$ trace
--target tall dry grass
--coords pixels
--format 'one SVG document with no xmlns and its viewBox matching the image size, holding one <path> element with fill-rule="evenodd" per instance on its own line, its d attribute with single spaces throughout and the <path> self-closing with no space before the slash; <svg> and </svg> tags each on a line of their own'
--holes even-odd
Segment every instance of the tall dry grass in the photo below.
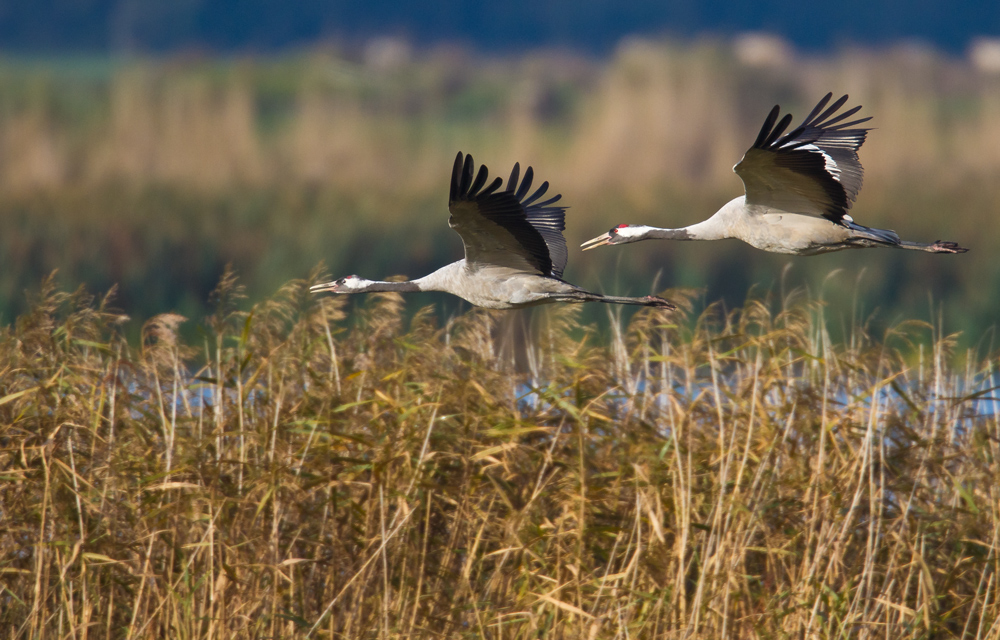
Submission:
<svg viewBox="0 0 1000 640">
<path fill-rule="evenodd" d="M 122 340 L 121 317 L 107 300 L 44 285 L 28 313 L 0 335 L 0 625 L 3 638 L 697 638 L 1000 638 L 998 588 L 1000 415 L 997 411 L 995 356 L 954 352 L 953 337 L 921 323 L 903 323 L 884 336 L 871 336 L 857 323 L 844 343 L 830 340 L 821 302 L 801 296 L 754 300 L 728 314 L 715 307 L 699 316 L 643 310 L 605 339 L 578 322 L 578 307 L 554 307 L 539 315 L 519 347 L 502 328 L 511 316 L 474 310 L 438 327 L 426 308 L 405 323 L 400 296 L 375 294 L 347 318 L 340 298 L 310 298 L 304 281 L 294 281 L 246 313 L 231 271 L 217 287 L 200 342 L 178 338 L 179 315 L 160 315 L 146 323 L 136 348 Z"/>
</svg>

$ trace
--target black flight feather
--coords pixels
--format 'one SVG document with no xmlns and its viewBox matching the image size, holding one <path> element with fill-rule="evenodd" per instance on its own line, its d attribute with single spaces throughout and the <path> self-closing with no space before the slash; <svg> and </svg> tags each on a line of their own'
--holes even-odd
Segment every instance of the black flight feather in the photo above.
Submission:
<svg viewBox="0 0 1000 640">
<path fill-rule="evenodd" d="M 803 121 L 804 124 L 812 121 L 816 116 L 826 105 L 833 96 L 832 92 L 828 92 L 813 109 L 807 117 Z"/>
<path fill-rule="evenodd" d="M 497 178 L 483 190 L 482 186 L 488 181 L 488 169 L 483 165 L 473 181 L 474 163 L 471 156 L 464 156 L 460 151 L 454 164 L 449 206 L 457 202 L 475 203 L 478 213 L 484 218 L 506 230 L 528 254 L 529 262 L 543 274 L 560 278 L 568 258 L 568 253 L 562 232 L 565 228 L 565 207 L 549 206 L 561 199 L 559 194 L 540 203 L 535 202 L 546 193 L 549 185 L 546 181 L 528 199 L 524 198 L 531 188 L 534 172 L 530 166 L 525 171 L 523 180 L 519 185 L 520 169 L 519 164 L 515 164 L 505 189 L 499 192 L 503 180 Z"/>
<path fill-rule="evenodd" d="M 849 100 L 846 94 L 827 107 L 833 93 L 827 93 L 800 124 L 786 135 L 782 135 L 791 121 L 791 114 L 787 114 L 779 121 L 780 108 L 776 105 L 768 115 L 752 147 L 775 154 L 774 162 L 778 166 L 809 177 L 821 187 L 828 200 L 822 215 L 835 223 L 846 225 L 845 217 L 852 205 L 862 184 L 863 172 L 857 153 L 870 129 L 864 128 L 851 128 L 872 119 L 868 117 L 846 122 L 842 121 L 859 112 L 861 105 L 839 114 L 836 112 Z"/>
</svg>

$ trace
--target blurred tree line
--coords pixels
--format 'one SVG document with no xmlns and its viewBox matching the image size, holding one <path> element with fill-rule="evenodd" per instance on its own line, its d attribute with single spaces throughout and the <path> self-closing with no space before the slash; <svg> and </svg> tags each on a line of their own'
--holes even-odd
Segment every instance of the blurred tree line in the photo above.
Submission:
<svg viewBox="0 0 1000 640">
<path fill-rule="evenodd" d="M 948 325 L 977 339 L 1000 313 L 1000 272 L 995 211 L 1000 185 L 1000 77 L 956 59 L 909 47 L 877 52 L 853 48 L 831 57 L 801 57 L 767 37 L 679 44 L 632 38 L 605 60 L 549 51 L 503 56 L 474 56 L 455 46 L 415 52 L 402 40 L 379 38 L 358 49 L 329 48 L 267 57 L 221 58 L 191 55 L 123 61 L 107 57 L 0 58 L 0 316 L 8 322 L 24 308 L 24 292 L 55 268 L 64 284 L 100 290 L 119 284 L 118 306 L 140 320 L 168 310 L 198 317 L 225 264 L 233 263 L 252 296 L 267 296 L 323 259 L 334 274 L 419 276 L 461 255 L 461 242 L 445 224 L 448 174 L 455 152 L 462 149 L 503 177 L 515 161 L 532 165 L 570 207 L 566 236 L 572 247 L 622 221 L 680 227 L 701 220 L 743 190 L 731 168 L 751 142 L 773 103 L 801 119 L 826 91 L 849 93 L 875 127 L 860 154 L 867 176 L 854 215 L 867 225 L 892 228 L 913 240 L 953 239 L 973 249 L 964 256 L 935 256 L 889 251 L 844 252 L 804 259 L 765 254 L 738 243 L 647 243 L 580 254 L 572 249 L 566 277 L 585 286 L 631 295 L 673 286 L 702 287 L 706 299 L 740 303 L 751 288 L 809 287 L 847 322 L 875 313 L 886 322 L 930 316 L 929 305 L 942 304 Z M 454 299 L 420 295 L 414 305 L 436 301 L 447 314 L 462 306 Z"/>
</svg>

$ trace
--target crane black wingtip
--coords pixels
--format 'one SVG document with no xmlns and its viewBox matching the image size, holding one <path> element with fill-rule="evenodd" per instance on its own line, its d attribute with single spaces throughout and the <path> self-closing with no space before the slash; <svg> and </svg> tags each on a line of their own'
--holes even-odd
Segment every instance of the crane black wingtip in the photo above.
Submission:
<svg viewBox="0 0 1000 640">
<path fill-rule="evenodd" d="M 524 173 L 524 177 L 516 191 L 515 196 L 519 201 L 523 200 L 531 188 L 534 176 L 533 168 L 529 165 Z M 508 184 L 508 190 L 514 190 L 515 186 L 511 184 Z"/>
<path fill-rule="evenodd" d="M 775 105 L 765 120 L 765 121 L 758 134 L 757 138 L 751 147 L 755 148 L 760 148 L 770 133 L 780 114 L 780 105 Z"/>
<path fill-rule="evenodd" d="M 506 191 L 515 191 L 517 183 L 520 177 L 520 167 L 519 162 L 515 162 L 513 166 L 512 170 L 507 182 L 507 186 Z"/>
<path fill-rule="evenodd" d="M 464 164 L 461 170 L 460 197 L 464 197 L 468 193 L 473 181 L 475 167 L 473 158 L 470 154 L 466 155 Z"/>
<path fill-rule="evenodd" d="M 453 202 L 458 199 L 460 188 L 461 172 L 464 162 L 464 156 L 463 152 L 459 151 L 454 162 L 450 185 L 449 202 Z"/>
</svg>

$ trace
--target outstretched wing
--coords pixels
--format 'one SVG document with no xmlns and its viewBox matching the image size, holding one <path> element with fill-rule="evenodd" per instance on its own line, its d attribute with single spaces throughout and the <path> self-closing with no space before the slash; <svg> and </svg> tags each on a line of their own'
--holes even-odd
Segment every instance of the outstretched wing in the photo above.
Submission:
<svg viewBox="0 0 1000 640">
<path fill-rule="evenodd" d="M 565 207 L 551 205 L 561 199 L 560 194 L 538 203 L 549 187 L 545 181 L 534 193 L 528 196 L 533 178 L 533 169 L 528 167 L 519 186 L 520 165 L 515 163 L 505 190 L 499 191 L 503 181 L 498 176 L 487 187 L 488 169 L 482 165 L 476 174 L 473 158 L 458 152 L 453 169 L 449 201 L 450 225 L 463 239 L 467 263 L 499 265 L 547 276 L 561 277 L 568 255 L 565 240 L 561 232 L 565 229 Z"/>
<path fill-rule="evenodd" d="M 800 126 L 783 136 L 793 117 L 788 113 L 778 122 L 780 108 L 776 105 L 769 114 L 754 143 L 734 169 L 744 183 L 747 203 L 764 205 L 785 211 L 823 216 L 835 223 L 852 222 L 848 213 L 862 185 L 863 171 L 857 153 L 870 129 L 855 126 L 868 121 L 870 117 L 844 122 L 861 109 L 859 105 L 840 114 L 836 113 L 849 98 L 846 94 L 824 111 L 833 94 L 827 93 Z"/>
</svg>

